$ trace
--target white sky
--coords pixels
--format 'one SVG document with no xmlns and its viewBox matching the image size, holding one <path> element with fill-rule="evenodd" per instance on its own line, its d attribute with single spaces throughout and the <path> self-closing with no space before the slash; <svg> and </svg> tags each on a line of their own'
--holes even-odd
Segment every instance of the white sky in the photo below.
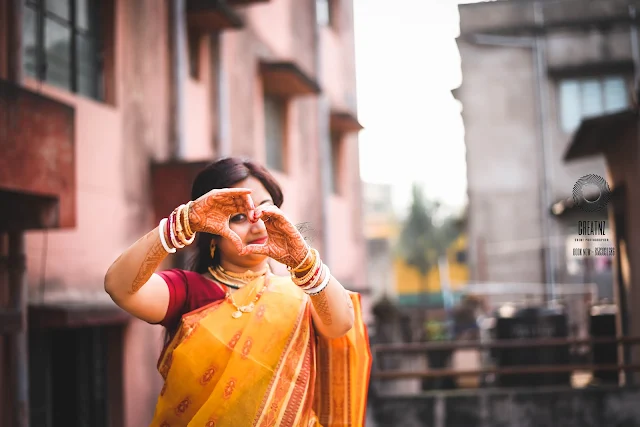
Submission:
<svg viewBox="0 0 640 427">
<path fill-rule="evenodd" d="M 414 181 L 423 184 L 427 198 L 436 199 L 457 210 L 466 203 L 466 177 L 464 133 L 459 104 L 449 92 L 461 84 L 460 59 L 455 39 L 459 32 L 459 19 L 456 0 L 354 0 L 358 115 L 365 129 L 360 132 L 360 162 L 362 179 L 367 182 L 393 184 L 394 206 L 401 213 L 410 203 L 411 185 Z"/>
</svg>

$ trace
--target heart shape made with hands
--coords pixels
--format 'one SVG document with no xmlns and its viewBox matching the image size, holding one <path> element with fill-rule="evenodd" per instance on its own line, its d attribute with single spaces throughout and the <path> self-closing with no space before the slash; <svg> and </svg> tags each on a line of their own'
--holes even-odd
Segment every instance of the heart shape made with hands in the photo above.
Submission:
<svg viewBox="0 0 640 427">
<path fill-rule="evenodd" d="M 251 197 L 251 190 L 246 188 L 214 189 L 194 201 L 189 212 L 189 220 L 193 230 L 219 235 L 231 241 L 240 255 L 257 254 L 268 256 L 277 261 L 289 266 L 296 266 L 305 258 L 309 249 L 301 234 L 293 224 L 277 206 L 272 205 L 256 207 Z M 255 222 L 261 219 L 265 222 L 268 239 L 266 243 L 245 245 L 240 238 L 229 226 L 229 218 L 239 213 L 245 213 L 250 221 Z"/>
<path fill-rule="evenodd" d="M 268 237 L 267 241 L 262 244 L 251 244 L 244 246 L 241 255 L 254 254 L 266 255 L 279 262 L 291 267 L 298 266 L 306 256 L 309 249 L 303 237 L 295 226 L 278 207 L 271 205 L 263 207 L 258 207 L 250 215 L 253 222 L 257 221 L 261 219 L 264 221 Z"/>
</svg>

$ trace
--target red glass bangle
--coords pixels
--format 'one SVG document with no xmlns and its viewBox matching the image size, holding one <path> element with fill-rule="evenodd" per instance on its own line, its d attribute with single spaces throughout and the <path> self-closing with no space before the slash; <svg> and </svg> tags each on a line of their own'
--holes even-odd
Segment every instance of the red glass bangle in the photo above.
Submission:
<svg viewBox="0 0 640 427">
<path fill-rule="evenodd" d="M 175 248 L 175 244 L 173 242 L 174 239 L 170 238 L 172 237 L 172 231 L 175 227 L 175 211 L 174 211 L 170 214 L 169 219 L 167 223 L 167 241 L 170 242 Z"/>
<path fill-rule="evenodd" d="M 322 270 L 322 264 L 321 262 L 312 276 L 309 280 L 299 285 L 300 288 L 305 289 L 309 284 L 313 283 L 320 274 Z"/>
</svg>

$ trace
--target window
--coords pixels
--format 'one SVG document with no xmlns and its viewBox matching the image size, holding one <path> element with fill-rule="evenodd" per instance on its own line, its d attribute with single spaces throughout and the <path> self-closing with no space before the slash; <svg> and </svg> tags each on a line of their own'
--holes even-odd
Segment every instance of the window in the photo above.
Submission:
<svg viewBox="0 0 640 427">
<path fill-rule="evenodd" d="M 108 359 L 120 357 L 122 329 L 114 326 L 109 327 L 84 327 L 69 329 L 41 329 L 29 331 L 30 411 L 31 425 L 45 427 L 79 427 L 83 426 L 102 427 L 117 425 L 119 416 L 113 412 L 113 405 L 120 406 L 112 397 L 120 394 L 118 389 L 121 376 L 121 366 L 114 370 Z"/>
<path fill-rule="evenodd" d="M 197 31 L 191 30 L 188 35 L 188 41 L 189 63 L 189 69 L 191 78 L 195 79 L 199 79 L 200 55 L 200 49 L 201 33 Z"/>
<path fill-rule="evenodd" d="M 335 27 L 336 22 L 335 9 L 335 0 L 316 0 L 316 16 L 317 24 L 321 26 L 330 26 Z"/>
<path fill-rule="evenodd" d="M 266 161 L 267 167 L 279 171 L 285 172 L 285 130 L 286 102 L 284 99 L 265 94 L 264 99 L 265 128 L 266 150 Z"/>
<path fill-rule="evenodd" d="M 628 107 L 628 97 L 624 78 L 620 76 L 609 76 L 602 78 L 567 79 L 560 82 L 559 89 L 560 116 L 562 129 L 566 132 L 573 132 L 580 124 L 582 119 L 623 110 Z"/>
<path fill-rule="evenodd" d="M 340 194 L 340 174 L 341 166 L 340 168 L 341 150 L 341 135 L 336 133 L 332 133 L 331 136 L 330 170 L 330 182 L 332 193 L 336 194 Z"/>
<path fill-rule="evenodd" d="M 26 75 L 62 88 L 99 100 L 104 100 L 102 31 L 100 21 L 101 9 L 104 5 L 103 1 L 81 0 L 26 0 L 24 9 L 23 38 L 24 51 L 23 58 L 23 67 Z"/>
</svg>

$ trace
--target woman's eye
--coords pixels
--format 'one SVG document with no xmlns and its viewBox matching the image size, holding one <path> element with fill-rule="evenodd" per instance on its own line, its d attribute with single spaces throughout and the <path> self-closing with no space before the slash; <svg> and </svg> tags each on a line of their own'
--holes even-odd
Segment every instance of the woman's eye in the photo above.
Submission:
<svg viewBox="0 0 640 427">
<path fill-rule="evenodd" d="M 245 221 L 247 218 L 245 214 L 238 214 L 231 217 L 230 222 L 236 223 L 240 223 Z"/>
</svg>

